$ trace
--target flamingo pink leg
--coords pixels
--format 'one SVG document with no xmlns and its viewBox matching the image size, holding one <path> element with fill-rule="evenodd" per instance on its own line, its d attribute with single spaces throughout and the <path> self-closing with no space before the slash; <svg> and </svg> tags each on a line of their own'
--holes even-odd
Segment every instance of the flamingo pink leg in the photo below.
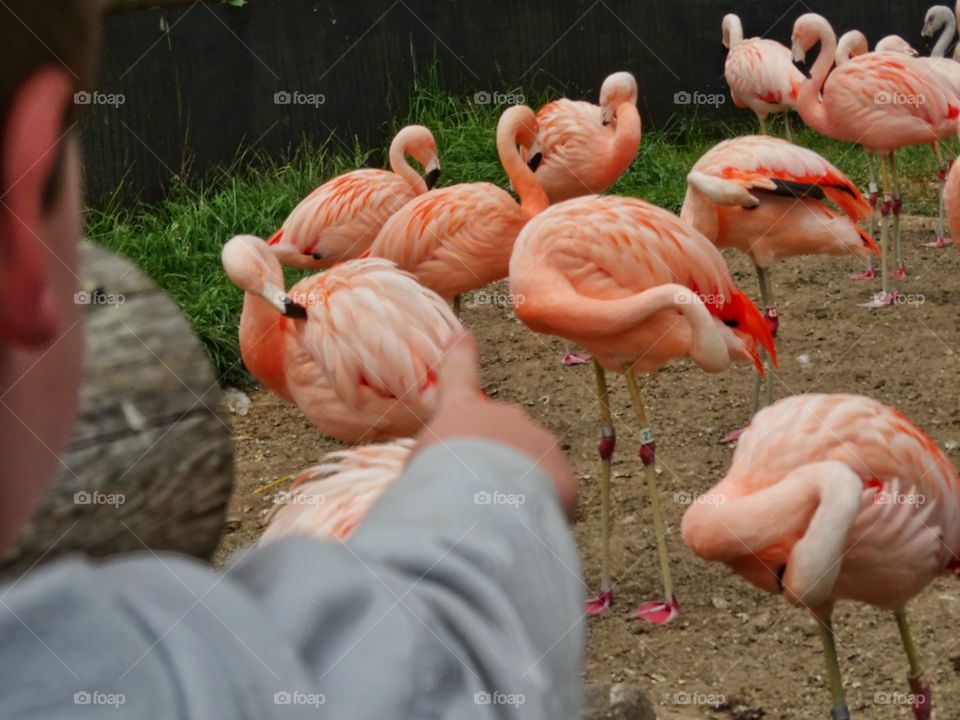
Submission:
<svg viewBox="0 0 960 720">
<path fill-rule="evenodd" d="M 948 175 L 953 161 L 947 163 L 944 159 L 940 144 L 936 143 L 936 150 L 939 162 L 939 171 L 938 175 L 939 193 L 938 236 L 936 242 L 925 243 L 924 247 L 940 249 L 952 246 L 954 243 L 954 239 L 948 236 L 945 221 L 945 198 L 944 194 L 946 181 Z"/>
<path fill-rule="evenodd" d="M 616 443 L 615 432 L 609 405 L 609 397 L 605 372 L 598 362 L 594 361 L 598 397 L 601 419 L 601 439 L 598 445 L 598 451 L 601 461 L 601 540 L 602 544 L 601 557 L 601 588 L 598 594 L 587 599 L 585 610 L 589 616 L 593 616 L 610 613 L 614 597 L 612 589 L 609 564 L 610 545 L 609 541 L 610 527 L 609 518 L 611 465 Z"/>
<path fill-rule="evenodd" d="M 890 165 L 892 177 L 892 201 L 893 231 L 897 264 L 896 273 L 896 277 L 898 281 L 906 278 L 906 271 L 903 252 L 900 223 L 900 217 L 902 206 L 902 200 L 900 186 L 896 168 L 895 153 L 890 155 Z M 899 293 L 899 282 L 894 282 L 894 292 Z"/>
<path fill-rule="evenodd" d="M 909 666 L 908 681 L 912 697 L 912 707 L 916 720 L 930 720 L 932 712 L 932 691 L 930 685 L 923 682 L 923 672 L 907 621 L 905 611 L 901 610 L 894 613 L 903 645 L 908 657 Z"/>
<path fill-rule="evenodd" d="M 837 654 L 835 638 L 831 618 L 819 619 L 821 635 L 833 702 L 831 710 L 831 720 L 851 720 L 845 697 Z"/>
<path fill-rule="evenodd" d="M 881 238 L 881 279 L 882 287 L 881 292 L 875 294 L 869 302 L 858 304 L 861 308 L 876 309 L 891 306 L 897 300 L 898 292 L 895 284 L 893 292 L 888 289 L 889 280 L 887 271 L 889 256 L 889 235 L 890 231 L 888 219 L 891 214 L 893 204 L 890 193 L 887 166 L 887 160 L 885 156 L 881 156 L 880 160 L 884 194 L 884 198 L 881 204 L 880 232 Z"/>
<path fill-rule="evenodd" d="M 876 214 L 879 201 L 879 192 L 877 183 L 876 168 L 876 156 L 867 150 L 866 154 L 868 162 L 869 179 L 869 202 L 873 212 L 870 217 L 869 224 L 869 233 L 872 238 L 876 238 L 877 225 Z M 868 257 L 868 263 L 866 271 L 862 273 L 852 275 L 850 279 L 858 281 L 865 281 L 874 279 L 876 275 L 873 265 L 873 256 Z"/>
<path fill-rule="evenodd" d="M 645 471 L 648 491 L 653 517 L 664 589 L 664 599 L 639 604 L 630 616 L 631 620 L 644 620 L 656 626 L 668 623 L 679 615 L 679 604 L 674 594 L 668 554 L 666 546 L 666 533 L 660 503 L 660 498 L 655 475 L 656 446 L 652 430 L 649 425 L 633 368 L 625 367 L 625 375 L 638 422 L 641 428 L 640 433 L 641 444 L 640 457 Z"/>
</svg>

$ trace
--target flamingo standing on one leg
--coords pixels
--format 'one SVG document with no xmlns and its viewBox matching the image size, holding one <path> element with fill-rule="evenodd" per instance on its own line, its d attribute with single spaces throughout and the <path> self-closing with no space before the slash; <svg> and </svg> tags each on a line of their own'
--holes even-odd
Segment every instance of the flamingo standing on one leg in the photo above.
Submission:
<svg viewBox="0 0 960 720">
<path fill-rule="evenodd" d="M 319 465 L 300 472 L 291 485 L 291 492 L 285 493 L 267 518 L 268 525 L 259 542 L 269 542 L 293 535 L 303 535 L 322 539 L 345 540 L 362 520 L 379 497 L 400 475 L 415 444 L 413 439 L 402 439 L 393 442 L 360 446 L 327 454 Z"/>
<path fill-rule="evenodd" d="M 862 145 L 866 149 L 880 155 L 884 197 L 881 207 L 882 292 L 864 307 L 884 307 L 895 302 L 898 291 L 889 292 L 887 272 L 889 228 L 887 220 L 892 210 L 897 257 L 900 257 L 899 217 L 901 208 L 899 184 L 892 154 L 903 146 L 931 143 L 956 130 L 956 120 L 960 112 L 960 101 L 917 59 L 893 52 L 871 53 L 855 57 L 833 70 L 836 48 L 836 38 L 830 24 L 821 16 L 809 12 L 797 19 L 793 33 L 794 56 L 799 61 L 803 60 L 807 51 L 819 42 L 821 47 L 809 79 L 802 83 L 796 108 L 808 126 L 829 137 Z M 889 178 L 891 172 L 893 177 L 892 190 Z"/>
<path fill-rule="evenodd" d="M 688 176 L 688 187 L 680 217 L 696 228 L 719 247 L 734 247 L 747 255 L 756 267 L 765 314 L 775 338 L 780 321 L 770 282 L 769 270 L 777 261 L 789 257 L 814 254 L 850 255 L 861 258 L 880 251 L 873 240 L 856 225 L 872 214 L 869 203 L 842 172 L 815 152 L 780 139 L 766 136 L 747 136 L 721 142 L 700 158 Z M 771 404 L 773 391 L 772 373 L 766 368 L 766 404 Z M 752 416 L 760 408 L 759 375 L 754 388 Z M 824 203 L 829 199 L 843 211 L 839 213 Z M 723 440 L 736 440 L 734 433 Z"/>
<path fill-rule="evenodd" d="M 917 719 L 926 720 L 931 714 L 931 694 L 909 632 L 904 607 L 937 575 L 956 565 L 960 542 L 960 477 L 931 439 L 895 410 L 860 395 L 811 395 L 790 397 L 762 410 L 742 437 L 726 477 L 686 511 L 681 525 L 684 541 L 693 552 L 707 560 L 722 562 L 759 588 L 782 594 L 790 603 L 808 608 L 819 621 L 833 698 L 832 718 L 848 718 L 831 622 L 833 606 L 839 599 L 863 602 L 894 612 L 909 661 L 909 678 Z"/>
<path fill-rule="evenodd" d="M 319 430 L 341 441 L 352 442 L 412 435 L 430 418 L 437 396 L 434 369 L 452 335 L 462 328 L 444 300 L 384 259 L 348 260 L 323 273 L 302 280 L 284 292 L 282 268 L 264 240 L 250 236 L 238 236 L 227 243 L 222 250 L 222 263 L 232 281 L 246 292 L 239 330 L 241 355 L 248 370 L 282 399 L 296 404 Z"/>
<path fill-rule="evenodd" d="M 541 158 L 532 158 L 536 177 L 552 203 L 586 195 L 603 193 L 619 180 L 635 159 L 641 142 L 642 126 L 637 106 L 638 89 L 634 76 L 628 72 L 617 72 L 607 77 L 600 88 L 600 105 L 563 98 L 544 105 L 537 114 Z"/>
<path fill-rule="evenodd" d="M 787 138 L 792 140 L 789 118 L 789 111 L 795 107 L 798 90 L 805 77 L 793 63 L 789 49 L 775 41 L 763 38 L 744 39 L 741 20 L 736 14 L 727 14 L 722 21 L 723 45 L 729 50 L 725 63 L 724 74 L 735 105 L 751 109 L 759 119 L 761 134 L 766 134 L 766 117 L 772 113 L 783 113 Z"/>
<path fill-rule="evenodd" d="M 358 257 L 367 250 L 388 218 L 410 200 L 425 193 L 433 187 L 441 171 L 434 137 L 428 128 L 417 124 L 400 129 L 391 144 L 389 154 L 391 171 L 365 168 L 345 173 L 326 182 L 299 203 L 269 243 L 283 264 L 301 268 L 328 268 L 341 261 Z M 423 166 L 425 173 L 423 178 L 406 162 L 407 153 Z"/>
<path fill-rule="evenodd" d="M 537 115 L 541 154 L 527 160 L 552 203 L 590 194 L 602 194 L 618 181 L 635 159 L 641 142 L 642 125 L 637 106 L 638 89 L 634 76 L 628 72 L 617 72 L 607 77 L 600 88 L 600 105 L 563 98 L 549 103 L 541 108 Z M 563 365 L 578 365 L 590 362 L 590 355 L 568 347 L 563 360 Z"/>
<path fill-rule="evenodd" d="M 641 449 L 655 525 L 664 589 L 664 600 L 640 605 L 632 616 L 660 624 L 674 618 L 679 610 L 673 591 L 664 529 L 655 477 L 655 444 L 637 384 L 635 373 L 652 372 L 671 359 L 688 356 L 708 372 L 721 372 L 734 361 L 754 362 L 761 371 L 757 347 L 761 345 L 774 355 L 773 338 L 759 311 L 733 283 L 721 254 L 704 236 L 670 213 L 633 197 L 593 196 L 566 201 L 550 208 L 529 223 L 517 239 L 510 265 L 511 294 L 524 300 L 516 304 L 516 316 L 535 332 L 557 336 L 577 343 L 594 355 L 602 429 L 599 451 L 602 463 L 601 486 L 602 580 L 600 594 L 588 601 L 587 610 L 591 615 L 609 611 L 613 600 L 609 564 L 609 484 L 615 436 L 607 395 L 606 370 L 625 374 L 640 428 Z"/>
<path fill-rule="evenodd" d="M 531 154 L 537 153 L 538 124 L 532 110 L 525 106 L 513 106 L 503 113 L 498 123 L 497 148 L 501 162 L 520 199 L 519 205 L 509 193 L 490 183 L 478 182 L 449 186 L 411 200 L 386 221 L 370 248 L 370 256 L 391 259 L 402 269 L 411 272 L 426 286 L 448 299 L 506 277 L 514 240 L 529 219 L 548 206 L 548 197 L 517 149 L 520 144 Z"/>
<path fill-rule="evenodd" d="M 956 35 L 957 19 L 953 11 L 947 6 L 932 6 L 926 14 L 922 33 L 923 37 L 932 37 L 939 31 L 940 35 L 932 50 L 930 58 L 921 58 L 944 82 L 948 83 L 956 96 L 960 96 L 960 63 L 945 57 L 946 51 Z M 945 159 L 939 142 L 934 146 L 939 163 L 938 178 L 940 191 L 938 221 L 938 236 L 936 241 L 924 244 L 924 246 L 939 249 L 953 245 L 953 239 L 946 234 L 944 196 L 946 178 L 949 170 L 949 164 Z"/>
</svg>

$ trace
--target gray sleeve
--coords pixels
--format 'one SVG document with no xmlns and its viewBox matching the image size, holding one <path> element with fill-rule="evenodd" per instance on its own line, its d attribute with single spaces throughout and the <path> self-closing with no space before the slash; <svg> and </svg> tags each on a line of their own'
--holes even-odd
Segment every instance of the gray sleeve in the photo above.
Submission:
<svg viewBox="0 0 960 720">
<path fill-rule="evenodd" d="M 77 559 L 54 564 L 0 590 L 0 717 L 309 718 L 574 718 L 580 712 L 580 672 L 583 654 L 582 594 L 576 550 L 548 479 L 531 459 L 505 447 L 474 440 L 461 440 L 421 452 L 346 544 L 293 538 L 240 553 L 220 574 L 182 558 L 140 555 L 95 566 Z"/>
</svg>

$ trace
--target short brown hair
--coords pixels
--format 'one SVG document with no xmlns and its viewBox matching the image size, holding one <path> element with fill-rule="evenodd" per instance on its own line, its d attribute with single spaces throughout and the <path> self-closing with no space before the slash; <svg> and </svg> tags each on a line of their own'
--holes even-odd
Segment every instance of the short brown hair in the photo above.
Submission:
<svg viewBox="0 0 960 720">
<path fill-rule="evenodd" d="M 75 82 L 76 90 L 89 89 L 94 79 L 99 46 L 102 0 L 1 0 L 0 5 L 0 132 L 5 128 L 11 102 L 19 86 L 33 72 L 45 66 L 62 66 Z"/>
</svg>

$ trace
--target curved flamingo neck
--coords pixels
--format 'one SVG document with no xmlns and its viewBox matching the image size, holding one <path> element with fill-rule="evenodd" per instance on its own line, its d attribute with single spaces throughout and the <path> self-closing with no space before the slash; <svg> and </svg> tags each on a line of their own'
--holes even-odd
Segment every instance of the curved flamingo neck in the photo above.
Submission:
<svg viewBox="0 0 960 720">
<path fill-rule="evenodd" d="M 286 320 L 266 301 L 257 295 L 245 292 L 239 331 L 241 356 L 248 370 L 273 392 L 288 402 L 292 402 L 285 375 L 283 357 L 284 324 Z"/>
<path fill-rule="evenodd" d="M 678 284 L 664 284 L 618 300 L 602 300 L 573 292 L 574 300 L 565 292 L 554 293 L 551 297 L 542 297 L 543 303 L 526 302 L 517 308 L 518 317 L 532 327 L 552 327 L 555 323 L 551 319 L 559 305 L 565 308 L 565 325 L 586 337 L 596 333 L 607 336 L 630 332 L 657 313 L 667 310 L 678 310 L 689 323 L 691 332 L 689 354 L 696 363 L 710 372 L 718 372 L 727 368 L 731 362 L 728 346 L 715 320 L 706 307 L 689 288 Z M 555 288 L 569 287 L 569 280 L 557 276 Z M 545 271 L 548 276 L 554 271 L 550 268 L 541 268 L 541 282 Z"/>
<path fill-rule="evenodd" d="M 394 142 L 391 146 L 389 152 L 389 159 L 391 170 L 402 178 L 413 188 L 417 195 L 427 192 L 427 187 L 425 181 L 421 176 L 409 163 L 406 158 L 406 149 L 405 145 Z"/>
<path fill-rule="evenodd" d="M 827 78 L 834 64 L 837 46 L 836 37 L 831 28 L 824 23 L 818 27 L 818 37 L 820 44 L 820 51 L 807 79 L 802 82 L 799 91 L 797 101 L 797 109 L 805 123 L 813 129 L 831 138 L 830 125 L 825 106 L 821 98 L 822 91 Z"/>
<path fill-rule="evenodd" d="M 947 49 L 956 35 L 957 29 L 957 19 L 955 15 L 949 11 L 943 13 L 944 22 L 944 26 L 938 39 L 934 47 L 931 52 L 931 57 L 938 58 L 945 57 Z"/>
<path fill-rule="evenodd" d="M 613 144 L 613 163 L 618 167 L 629 166 L 635 158 L 641 143 L 642 129 L 642 122 L 635 102 L 623 102 L 616 110 L 616 129 Z"/>
<path fill-rule="evenodd" d="M 502 129 L 498 134 L 497 141 L 498 155 L 510 181 L 520 200 L 520 205 L 525 214 L 532 217 L 546 209 L 549 205 L 549 198 L 532 171 L 521 156 L 516 144 L 517 130 L 516 126 L 510 126 Z"/>
<path fill-rule="evenodd" d="M 741 19 L 736 15 L 729 15 L 727 23 L 727 40 L 728 48 L 731 50 L 743 41 L 743 29 Z"/>
</svg>

